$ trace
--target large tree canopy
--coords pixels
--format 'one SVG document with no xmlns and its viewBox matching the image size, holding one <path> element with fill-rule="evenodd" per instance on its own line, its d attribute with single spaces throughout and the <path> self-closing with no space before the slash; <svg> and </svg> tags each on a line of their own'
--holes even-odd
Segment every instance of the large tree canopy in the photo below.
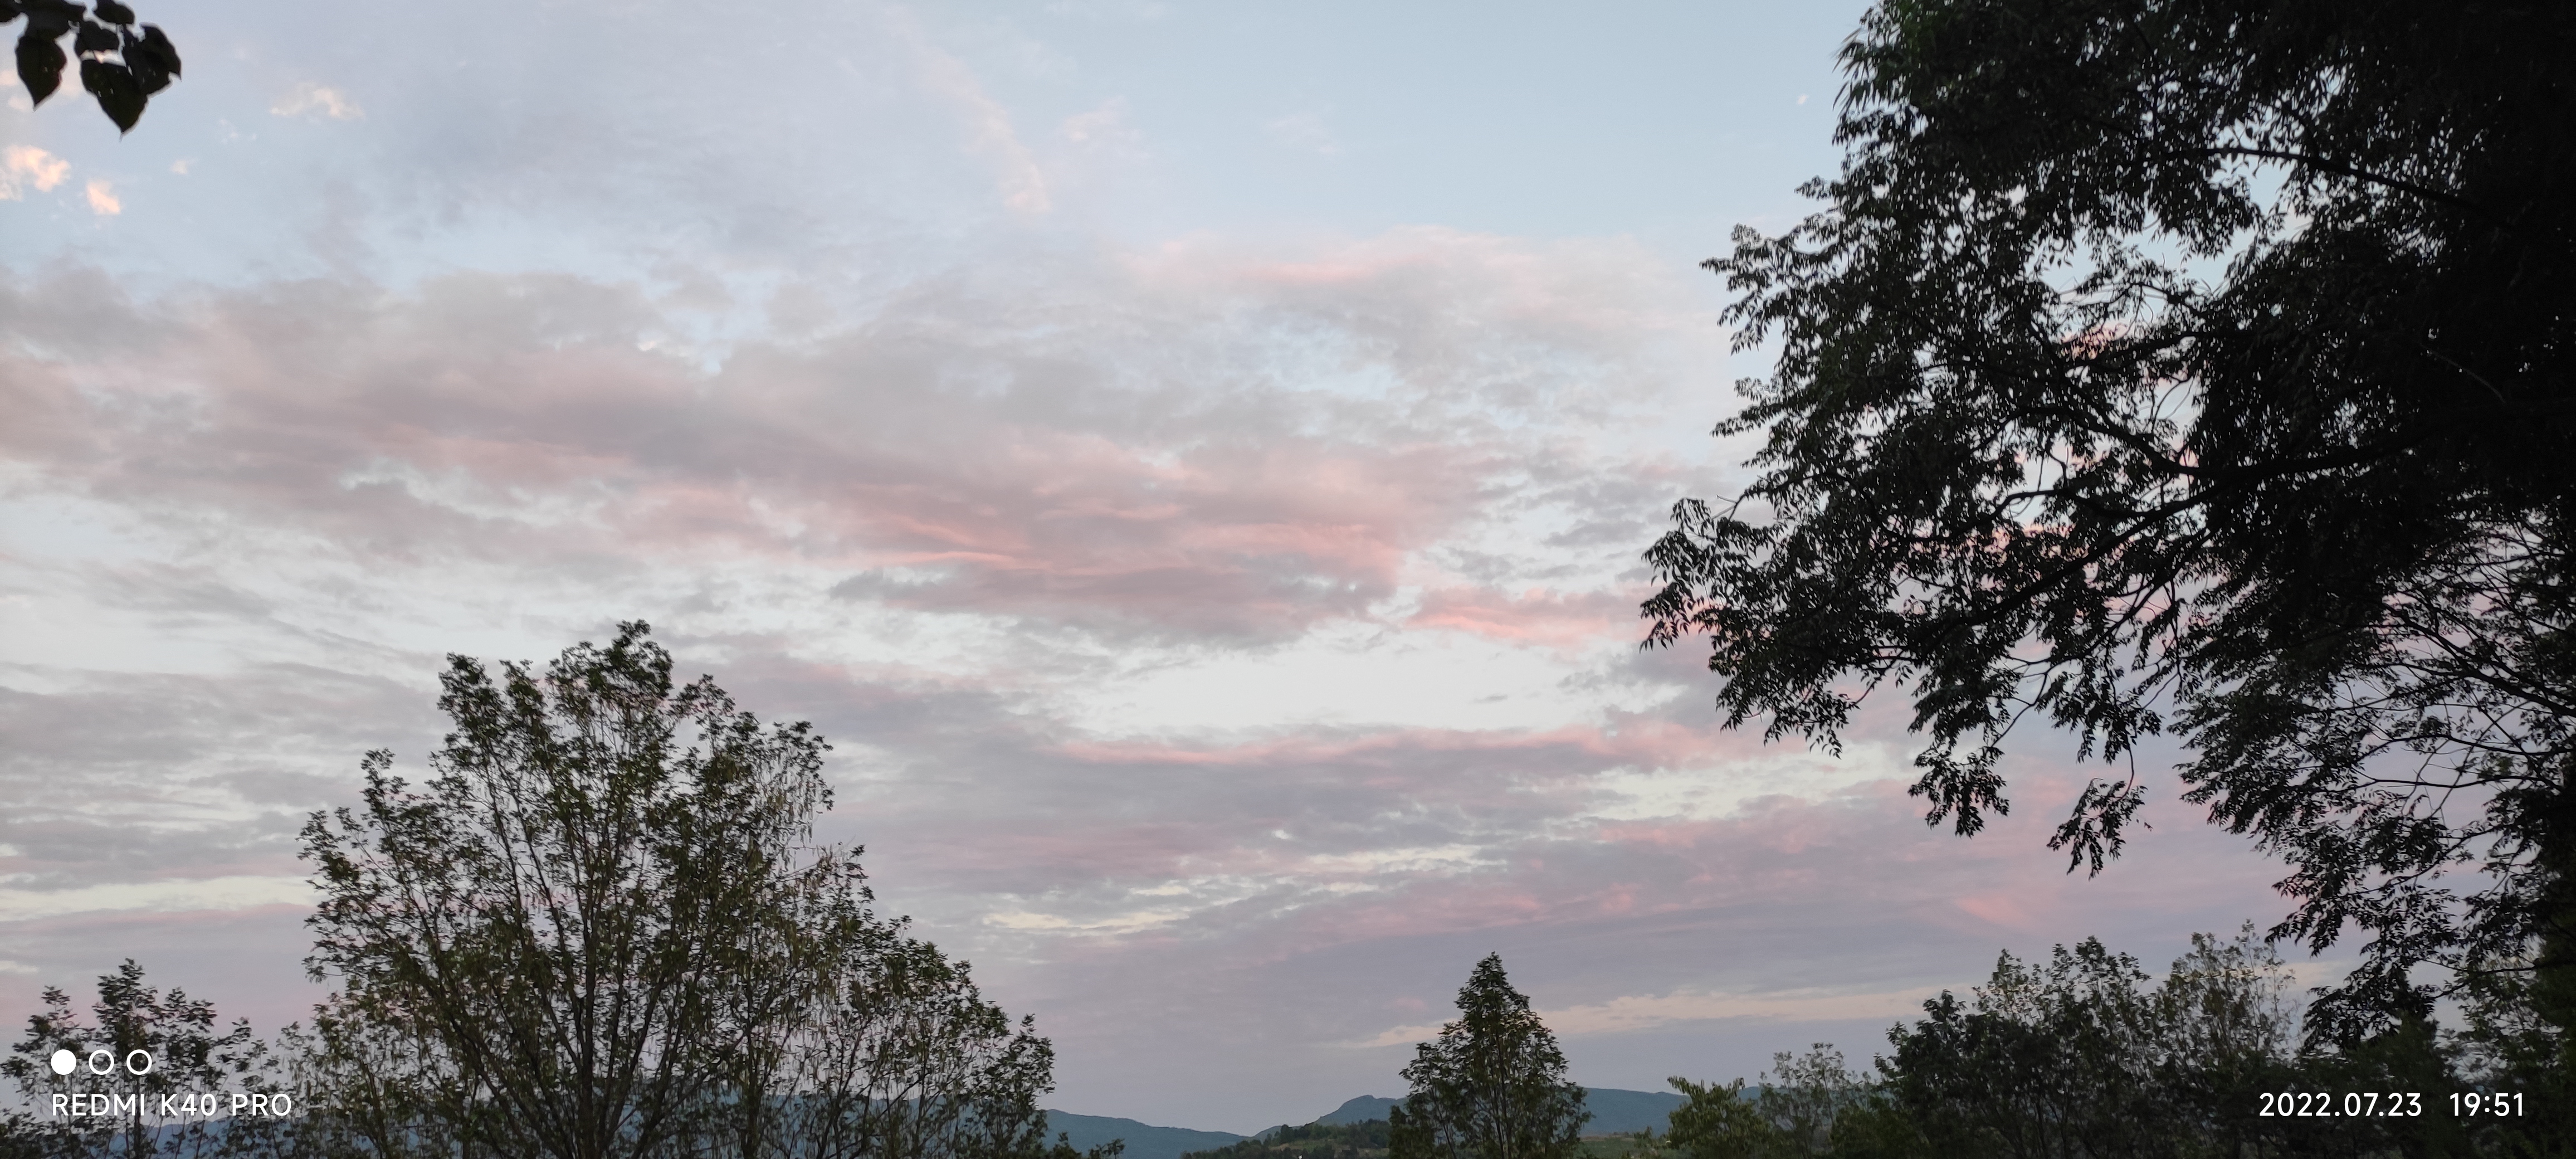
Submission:
<svg viewBox="0 0 2576 1159">
<path fill-rule="evenodd" d="M 565 1159 L 663 1155 L 875 1159 L 1028 1159 L 1046 1152 L 1038 1097 L 1053 1086 L 1050 1043 L 982 998 L 966 967 L 874 912 L 854 850 L 811 844 L 813 816 L 828 805 L 822 738 L 803 722 L 765 727 L 707 678 L 675 685 L 671 659 L 633 622 L 604 649 L 579 644 L 544 668 L 451 656 L 439 705 L 456 727 L 430 762 L 436 776 L 416 787 L 392 775 L 390 753 L 367 757 L 364 807 L 314 814 L 302 835 L 323 899 L 313 917 L 312 975 L 339 988 L 317 1012 L 319 1042 L 302 1077 L 328 1101 L 305 1125 L 305 1140 L 324 1153 L 550 1156 Z"/>
<path fill-rule="evenodd" d="M 2576 5 L 2275 0 L 1887 0 L 1845 47 L 1841 174 L 1806 186 L 1826 207 L 1781 237 L 1738 230 L 1733 255 L 1709 263 L 1741 296 L 1727 314 L 1745 346 L 1779 341 L 1774 377 L 1743 384 L 1750 406 L 1717 430 L 1767 434 L 1745 493 L 1719 505 L 1686 500 L 1648 558 L 1664 586 L 1646 605 L 1652 645 L 1706 632 L 1725 720 L 1831 744 L 1870 688 L 1900 688 L 1928 739 L 1914 791 L 1963 834 L 2008 805 L 1997 764 L 2005 731 L 2029 714 L 2077 732 L 2085 753 L 2129 764 L 2139 739 L 2171 728 L 2188 745 L 2184 797 L 2286 861 L 2293 910 L 2274 932 L 2321 949 L 2359 930 L 2364 965 L 2314 1010 L 2313 1032 L 2360 1033 L 2483 971 L 2518 972 L 2557 1026 L 2568 1025 L 2576 911 L 2576 649 L 2568 632 L 2576 529 L 2576 418 L 2569 380 L 2576 266 Z M 2090 786 L 2051 843 L 2096 872 L 2118 851 L 2148 789 L 2134 771 Z"/>
</svg>

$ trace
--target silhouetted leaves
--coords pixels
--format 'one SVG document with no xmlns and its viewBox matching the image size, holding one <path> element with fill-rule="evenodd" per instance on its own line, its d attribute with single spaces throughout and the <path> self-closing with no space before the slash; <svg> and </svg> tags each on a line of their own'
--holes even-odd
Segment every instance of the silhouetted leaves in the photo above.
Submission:
<svg viewBox="0 0 2576 1159">
<path fill-rule="evenodd" d="M 180 56 L 163 30 L 150 24 L 135 30 L 136 13 L 117 0 L 100 0 L 90 12 L 70 0 L 0 0 L 0 24 L 23 17 L 28 21 L 16 44 L 17 72 L 36 104 L 41 104 L 60 87 L 62 71 L 70 61 L 59 42 L 67 32 L 73 34 L 73 53 L 79 58 L 82 84 L 121 132 L 130 131 L 139 120 L 151 95 L 165 89 L 181 72 Z"/>
<path fill-rule="evenodd" d="M 46 28 L 31 19 L 29 27 L 23 32 L 16 45 L 16 67 L 19 77 L 27 87 L 34 102 L 40 104 L 58 88 L 67 57 L 57 42 L 63 30 Z"/>
<path fill-rule="evenodd" d="M 1774 377 L 1741 385 L 1750 405 L 1718 431 L 1764 436 L 1752 484 L 1727 504 L 1683 501 L 1647 558 L 1664 587 L 1645 604 L 1652 645 L 1705 633 L 1723 719 L 1831 746 L 1872 689 L 1910 698 L 1927 819 L 1970 834 L 2009 804 L 1999 766 L 2005 732 L 2031 716 L 2077 733 L 2080 752 L 2125 766 L 2086 790 L 2049 845 L 2096 872 L 2121 851 L 2150 795 L 2133 759 L 2141 740 L 2172 729 L 2190 743 L 2181 796 L 2287 863 L 2292 912 L 2271 932 L 2321 950 L 2353 935 L 2362 964 L 2314 1008 L 2310 1032 L 2354 1042 L 2415 1016 L 2482 963 L 2576 974 L 2576 204 L 2574 4 L 2168 0 L 1889 0 L 1846 45 L 1842 172 L 1803 187 L 1827 207 L 1780 237 L 1739 228 L 1732 253 L 1708 264 L 1743 296 L 1725 313 L 1744 346 L 1781 340 Z"/>
<path fill-rule="evenodd" d="M 143 25 L 140 36 L 130 32 L 124 34 L 122 55 L 146 94 L 157 93 L 181 74 L 181 60 L 174 46 L 157 25 Z"/>
<path fill-rule="evenodd" d="M 84 87 L 93 94 L 101 108 L 123 131 L 131 129 L 143 112 L 147 97 L 130 71 L 121 64 L 85 58 L 80 68 Z"/>
</svg>

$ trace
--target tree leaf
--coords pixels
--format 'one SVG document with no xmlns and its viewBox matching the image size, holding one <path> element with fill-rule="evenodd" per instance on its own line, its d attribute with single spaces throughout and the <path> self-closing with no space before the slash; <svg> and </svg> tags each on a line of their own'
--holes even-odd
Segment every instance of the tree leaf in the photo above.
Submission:
<svg viewBox="0 0 2576 1159">
<path fill-rule="evenodd" d="M 117 0 L 97 0 L 94 10 L 99 19 L 115 24 L 130 25 L 135 21 L 136 15 L 131 8 Z"/>
<path fill-rule="evenodd" d="M 115 30 L 94 21 L 84 20 L 78 25 L 75 40 L 75 51 L 82 54 L 111 53 L 119 50 L 120 42 Z"/>
<path fill-rule="evenodd" d="M 140 40 L 128 34 L 123 53 L 130 64 L 136 62 L 139 54 L 153 66 L 173 78 L 182 75 L 181 59 L 173 44 L 157 25 L 143 25 Z"/>
<path fill-rule="evenodd" d="M 130 70 L 122 64 L 85 58 L 80 64 L 83 86 L 94 95 L 103 111 L 119 126 L 121 132 L 129 131 L 139 121 L 148 99 Z"/>
<path fill-rule="evenodd" d="M 141 39 L 129 30 L 122 33 L 123 39 L 122 58 L 142 91 L 147 95 L 157 93 L 168 86 L 171 80 L 170 71 L 163 67 L 145 47 Z"/>
<path fill-rule="evenodd" d="M 18 75 L 28 88 L 34 103 L 40 104 L 58 88 L 67 58 L 56 40 L 61 30 L 49 32 L 31 16 L 29 26 L 22 34 L 16 46 L 16 63 Z"/>
</svg>

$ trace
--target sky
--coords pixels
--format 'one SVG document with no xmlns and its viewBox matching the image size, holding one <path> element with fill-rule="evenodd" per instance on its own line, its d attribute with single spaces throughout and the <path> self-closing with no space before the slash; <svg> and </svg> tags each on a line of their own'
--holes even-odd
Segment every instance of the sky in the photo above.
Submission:
<svg viewBox="0 0 2576 1159">
<path fill-rule="evenodd" d="M 2170 751 L 2145 752 L 2151 829 L 2101 878 L 2072 875 L 2043 842 L 2089 775 L 2066 735 L 2018 733 L 2007 765 L 2014 811 L 1971 841 L 1923 825 L 1902 704 L 1871 700 L 1839 755 L 1719 729 L 1701 648 L 1641 652 L 1642 553 L 1677 498 L 1730 494 L 1751 446 L 1707 435 L 1766 362 L 1718 324 L 1725 288 L 1701 268 L 1739 224 L 1776 232 L 1811 210 L 1795 187 L 1834 166 L 1835 55 L 1860 4 L 710 3 L 457 0 L 440 6 L 150 0 L 187 68 L 124 138 L 77 91 L 0 110 L 0 1025 L 21 1026 L 47 984 L 81 991 L 124 958 L 265 1031 L 302 1016 L 323 991 L 302 974 L 311 900 L 294 835 L 310 811 L 355 803 L 360 755 L 384 747 L 415 777 L 443 729 L 433 701 L 444 655 L 541 660 L 632 619 L 763 718 L 812 720 L 834 745 L 825 840 L 861 845 L 881 906 L 972 966 L 987 995 L 1054 1039 L 1060 1109 L 1244 1133 L 1383 1094 L 1484 953 L 1499 952 L 1588 1085 L 1656 1090 L 1673 1074 L 1724 1082 L 1819 1041 L 1864 1060 L 1926 996 L 2090 935 L 2160 968 L 2200 932 L 2277 919 L 2279 867 L 2173 798 Z"/>
</svg>

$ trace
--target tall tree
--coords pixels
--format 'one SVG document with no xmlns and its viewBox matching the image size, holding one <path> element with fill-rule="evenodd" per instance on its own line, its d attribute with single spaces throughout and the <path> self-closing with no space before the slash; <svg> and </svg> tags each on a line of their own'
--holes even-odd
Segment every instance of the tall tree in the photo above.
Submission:
<svg viewBox="0 0 2576 1159">
<path fill-rule="evenodd" d="M 334 1096 L 330 1117 L 317 1125 L 377 1154 L 556 1156 L 560 1159 L 677 1155 L 994 1159 L 1042 1151 L 1037 1097 L 1051 1086 L 1051 1050 L 1025 1020 L 1016 1026 L 977 993 L 965 968 L 876 914 L 853 850 L 811 846 L 811 818 L 830 801 L 820 770 L 826 743 L 804 722 L 765 728 L 706 678 L 675 687 L 670 657 L 631 622 L 607 648 L 571 647 L 542 671 L 451 656 L 439 704 L 455 724 L 418 791 L 392 775 L 389 753 L 368 755 L 363 809 L 314 815 L 303 836 L 324 899 L 309 923 L 318 938 L 309 969 L 340 989 L 322 1011 L 310 1077 Z"/>
<path fill-rule="evenodd" d="M 1390 1159 L 1567 1159 L 1578 1150 L 1581 1125 L 1588 1120 L 1582 1087 L 1565 1079 L 1566 1062 L 1553 1037 L 1522 994 L 1511 988 L 1498 954 L 1490 954 L 1478 963 L 1455 1000 L 1461 1017 L 1444 1025 L 1435 1041 L 1418 1044 L 1415 1060 L 1400 1072 L 1410 1085 L 1408 1097 L 1390 1112 Z"/>
<path fill-rule="evenodd" d="M 1998 763 L 2007 729 L 2032 714 L 2078 733 L 2082 751 L 2128 767 L 2087 787 L 2050 843 L 2095 873 L 2117 853 L 2149 790 L 2133 763 L 2140 739 L 2173 728 L 2189 746 L 2181 796 L 2286 861 L 2292 910 L 2272 932 L 2321 950 L 2357 930 L 2363 963 L 2312 1011 L 2311 1031 L 2347 1041 L 2426 1012 L 2440 989 L 2486 970 L 2524 972 L 2562 1040 L 2576 1017 L 2576 543 L 2576 73 L 2576 5 L 2325 0 L 1884 0 L 1843 50 L 1842 172 L 1804 187 L 1826 208 L 1778 238 L 1738 229 L 1732 255 L 1709 263 L 1741 296 L 1726 314 L 1745 346 L 1779 339 L 1774 376 L 1742 385 L 1750 405 L 1717 430 L 1766 435 L 1750 486 L 1721 505 L 1685 500 L 1648 558 L 1663 586 L 1646 605 L 1652 645 L 1706 632 L 1724 720 L 1832 745 L 1866 691 L 1894 683 L 1929 736 L 1913 791 L 1964 835 L 2009 806 Z"/>
</svg>

